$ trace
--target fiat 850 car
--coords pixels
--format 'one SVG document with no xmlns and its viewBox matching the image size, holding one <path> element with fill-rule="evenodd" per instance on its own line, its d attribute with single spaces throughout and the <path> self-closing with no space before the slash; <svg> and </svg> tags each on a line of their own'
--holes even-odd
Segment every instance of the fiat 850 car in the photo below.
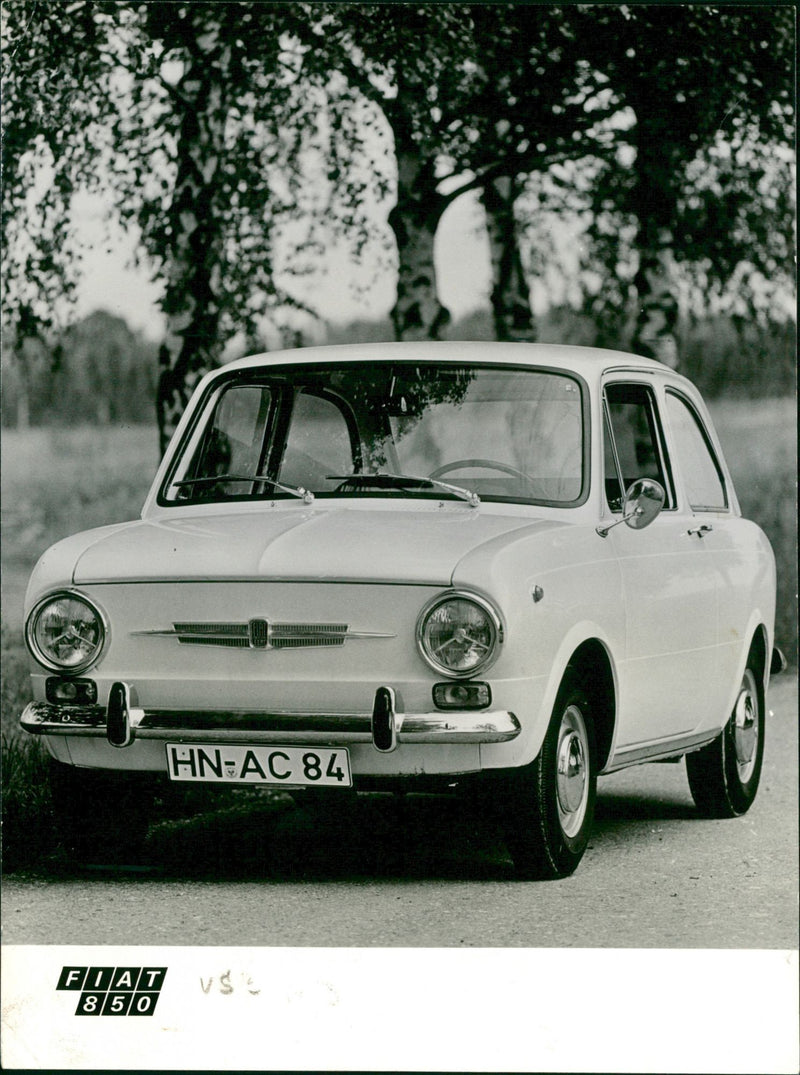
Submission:
<svg viewBox="0 0 800 1075">
<path fill-rule="evenodd" d="M 764 745 L 767 685 L 781 655 L 774 649 L 775 565 L 769 543 L 757 525 L 743 518 L 709 413 L 693 384 L 664 365 L 630 354 L 568 346 L 467 343 L 413 343 L 311 348 L 249 357 L 217 369 L 201 381 L 161 463 L 139 519 L 70 536 L 45 552 L 32 575 L 26 599 L 26 639 L 32 660 L 32 700 L 21 724 L 48 744 L 55 804 L 79 855 L 104 845 L 127 851 L 148 831 L 155 784 L 408 791 L 481 787 L 493 801 L 514 866 L 521 877 L 564 877 L 575 871 L 590 838 L 598 777 L 638 763 L 685 758 L 689 789 L 701 815 L 730 818 L 747 812 L 757 793 Z"/>
</svg>

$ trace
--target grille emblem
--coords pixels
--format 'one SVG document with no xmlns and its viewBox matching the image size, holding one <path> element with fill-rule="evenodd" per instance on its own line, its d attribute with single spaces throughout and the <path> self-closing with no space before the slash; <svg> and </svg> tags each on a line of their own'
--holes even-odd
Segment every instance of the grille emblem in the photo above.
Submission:
<svg viewBox="0 0 800 1075">
<path fill-rule="evenodd" d="M 248 640 L 251 648 L 261 649 L 265 649 L 268 644 L 269 631 L 268 622 L 263 619 L 251 619 L 248 624 Z"/>
</svg>

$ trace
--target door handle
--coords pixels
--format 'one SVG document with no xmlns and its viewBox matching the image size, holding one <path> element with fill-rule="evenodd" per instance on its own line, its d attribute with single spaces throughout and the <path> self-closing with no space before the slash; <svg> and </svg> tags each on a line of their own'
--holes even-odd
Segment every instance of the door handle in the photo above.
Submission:
<svg viewBox="0 0 800 1075">
<path fill-rule="evenodd" d="M 696 534 L 699 538 L 703 538 L 708 533 L 713 532 L 713 527 L 707 524 L 703 524 L 696 528 L 689 529 L 687 532 L 690 536 Z"/>
</svg>

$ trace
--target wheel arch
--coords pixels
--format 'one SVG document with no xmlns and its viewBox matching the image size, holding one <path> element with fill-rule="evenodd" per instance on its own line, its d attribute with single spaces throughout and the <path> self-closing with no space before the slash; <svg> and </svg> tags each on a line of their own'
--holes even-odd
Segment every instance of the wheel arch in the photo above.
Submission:
<svg viewBox="0 0 800 1075">
<path fill-rule="evenodd" d="M 727 722 L 736 700 L 745 670 L 750 665 L 755 669 L 761 707 L 765 707 L 770 671 L 770 664 L 772 651 L 770 630 L 756 611 L 742 637 L 749 640 L 749 644 L 741 646 L 736 664 L 732 669 L 728 695 L 722 714 L 724 715 L 720 728 Z"/>
<path fill-rule="evenodd" d="M 601 772 L 609 758 L 613 741 L 617 707 L 617 692 L 614 672 L 609 652 L 600 640 L 592 638 L 581 643 L 570 657 L 568 665 L 579 677 L 592 702 L 592 713 L 597 753 L 597 770 Z"/>
<path fill-rule="evenodd" d="M 770 661 L 768 656 L 771 652 L 766 627 L 760 623 L 755 629 L 745 662 L 745 667 L 751 666 L 751 661 L 755 662 L 756 679 L 759 689 L 759 700 L 763 709 L 766 702 L 766 690 L 769 677 Z"/>
<path fill-rule="evenodd" d="M 758 663 L 758 669 L 761 673 L 762 679 L 766 678 L 767 668 L 768 636 L 766 628 L 763 624 L 759 624 L 754 630 L 752 640 L 748 651 L 747 662 L 748 665 L 752 657 Z"/>
</svg>

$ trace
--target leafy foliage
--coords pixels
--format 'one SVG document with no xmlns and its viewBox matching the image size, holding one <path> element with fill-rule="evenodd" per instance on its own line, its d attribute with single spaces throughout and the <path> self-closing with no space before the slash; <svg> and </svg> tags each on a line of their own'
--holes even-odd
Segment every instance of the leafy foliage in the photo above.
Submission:
<svg viewBox="0 0 800 1075">
<path fill-rule="evenodd" d="M 30 0 L 8 0 L 6 32 L 9 44 L 4 57 L 4 229 L 11 259 L 7 279 L 26 293 L 9 293 L 12 316 L 25 306 L 37 325 L 49 326 L 52 302 L 74 286 L 76 265 L 70 221 L 74 192 L 98 188 L 104 176 L 121 221 L 140 230 L 142 246 L 158 276 L 169 280 L 181 233 L 180 215 L 188 211 L 213 222 L 213 270 L 226 282 L 218 297 L 227 332 L 250 326 L 259 307 L 276 294 L 269 240 L 284 217 L 299 213 L 302 184 L 297 158 L 314 136 L 314 99 L 296 92 L 296 56 L 284 45 L 284 7 L 254 3 L 137 4 L 80 0 L 66 8 Z M 222 125 L 219 142 L 213 144 L 202 122 L 223 82 L 226 98 L 214 103 Z M 182 173 L 194 172 L 200 196 L 192 205 L 180 199 Z M 164 298 L 165 312 L 173 312 L 181 301 L 168 287 Z M 204 86 L 193 83 L 199 60 L 208 67 Z M 281 130 L 293 131 L 295 138 L 281 138 Z M 197 239 L 212 242 L 208 230 Z"/>
<path fill-rule="evenodd" d="M 89 0 L 53 5 L 37 0 L 8 0 L 4 6 L 3 221 L 5 303 L 25 366 L 24 341 L 47 334 L 60 300 L 76 288 L 78 248 L 71 217 L 74 194 L 106 185 L 117 215 L 140 240 L 141 253 L 162 283 L 168 332 L 162 353 L 162 402 L 179 410 L 194 379 L 220 358 L 222 344 L 237 332 L 254 339 L 264 314 L 280 306 L 302 308 L 291 287 L 292 275 L 313 266 L 329 236 L 347 240 L 356 259 L 368 245 L 383 248 L 382 270 L 389 271 L 391 234 L 400 265 L 395 331 L 440 334 L 447 319 L 436 294 L 433 240 L 441 213 L 460 195 L 507 178 L 511 207 L 495 201 L 509 243 L 525 242 L 525 251 L 496 261 L 516 268 L 512 304 L 525 295 L 520 283 L 554 264 L 545 214 L 556 211 L 583 221 L 581 279 L 602 339 L 624 338 L 641 260 L 668 237 L 680 294 L 697 314 L 712 306 L 745 317 L 772 315 L 775 296 L 792 281 L 793 18 L 790 6 L 432 4 L 197 2 L 189 3 Z M 387 230 L 378 209 L 393 199 Z"/>
<path fill-rule="evenodd" d="M 595 178 L 588 201 L 591 245 L 584 265 L 600 282 L 591 308 L 601 323 L 624 305 L 636 268 L 636 253 L 653 248 L 658 231 L 669 233 L 684 289 L 694 296 L 696 309 L 726 308 L 756 316 L 792 278 L 792 188 L 794 17 L 789 7 L 714 7 L 703 5 L 641 5 L 579 9 L 591 23 L 584 38 L 587 60 L 608 79 L 609 88 L 630 118 L 614 132 L 615 157 L 607 158 Z"/>
<path fill-rule="evenodd" d="M 455 194 L 444 195 L 440 190 L 439 165 L 452 142 L 453 116 L 475 71 L 475 39 L 470 8 L 448 4 L 326 5 L 326 46 L 334 69 L 340 72 L 351 92 L 366 103 L 369 114 L 381 116 L 392 137 L 378 141 L 382 158 L 393 157 L 395 184 L 388 224 L 395 240 L 397 267 L 397 300 L 392 312 L 393 331 L 399 339 L 438 338 L 451 316 L 438 299 L 433 245 L 439 220 Z M 346 220 L 358 214 L 357 203 L 350 202 L 343 215 Z M 348 153 L 362 148 L 358 137 L 346 142 Z"/>
<path fill-rule="evenodd" d="M 77 260 L 69 227 L 71 201 L 76 188 L 96 189 L 98 184 L 96 161 L 105 152 L 116 113 L 111 99 L 96 93 L 96 86 L 106 78 L 98 44 L 109 16 L 96 20 L 93 4 L 75 4 L 68 33 L 64 33 L 64 11 L 60 5 L 11 0 L 4 5 L 2 149 L 3 190 L 2 217 L 4 303 L 21 340 L 36 336 L 40 328 L 52 324 L 52 312 L 63 295 L 71 295 L 76 284 Z"/>
</svg>

